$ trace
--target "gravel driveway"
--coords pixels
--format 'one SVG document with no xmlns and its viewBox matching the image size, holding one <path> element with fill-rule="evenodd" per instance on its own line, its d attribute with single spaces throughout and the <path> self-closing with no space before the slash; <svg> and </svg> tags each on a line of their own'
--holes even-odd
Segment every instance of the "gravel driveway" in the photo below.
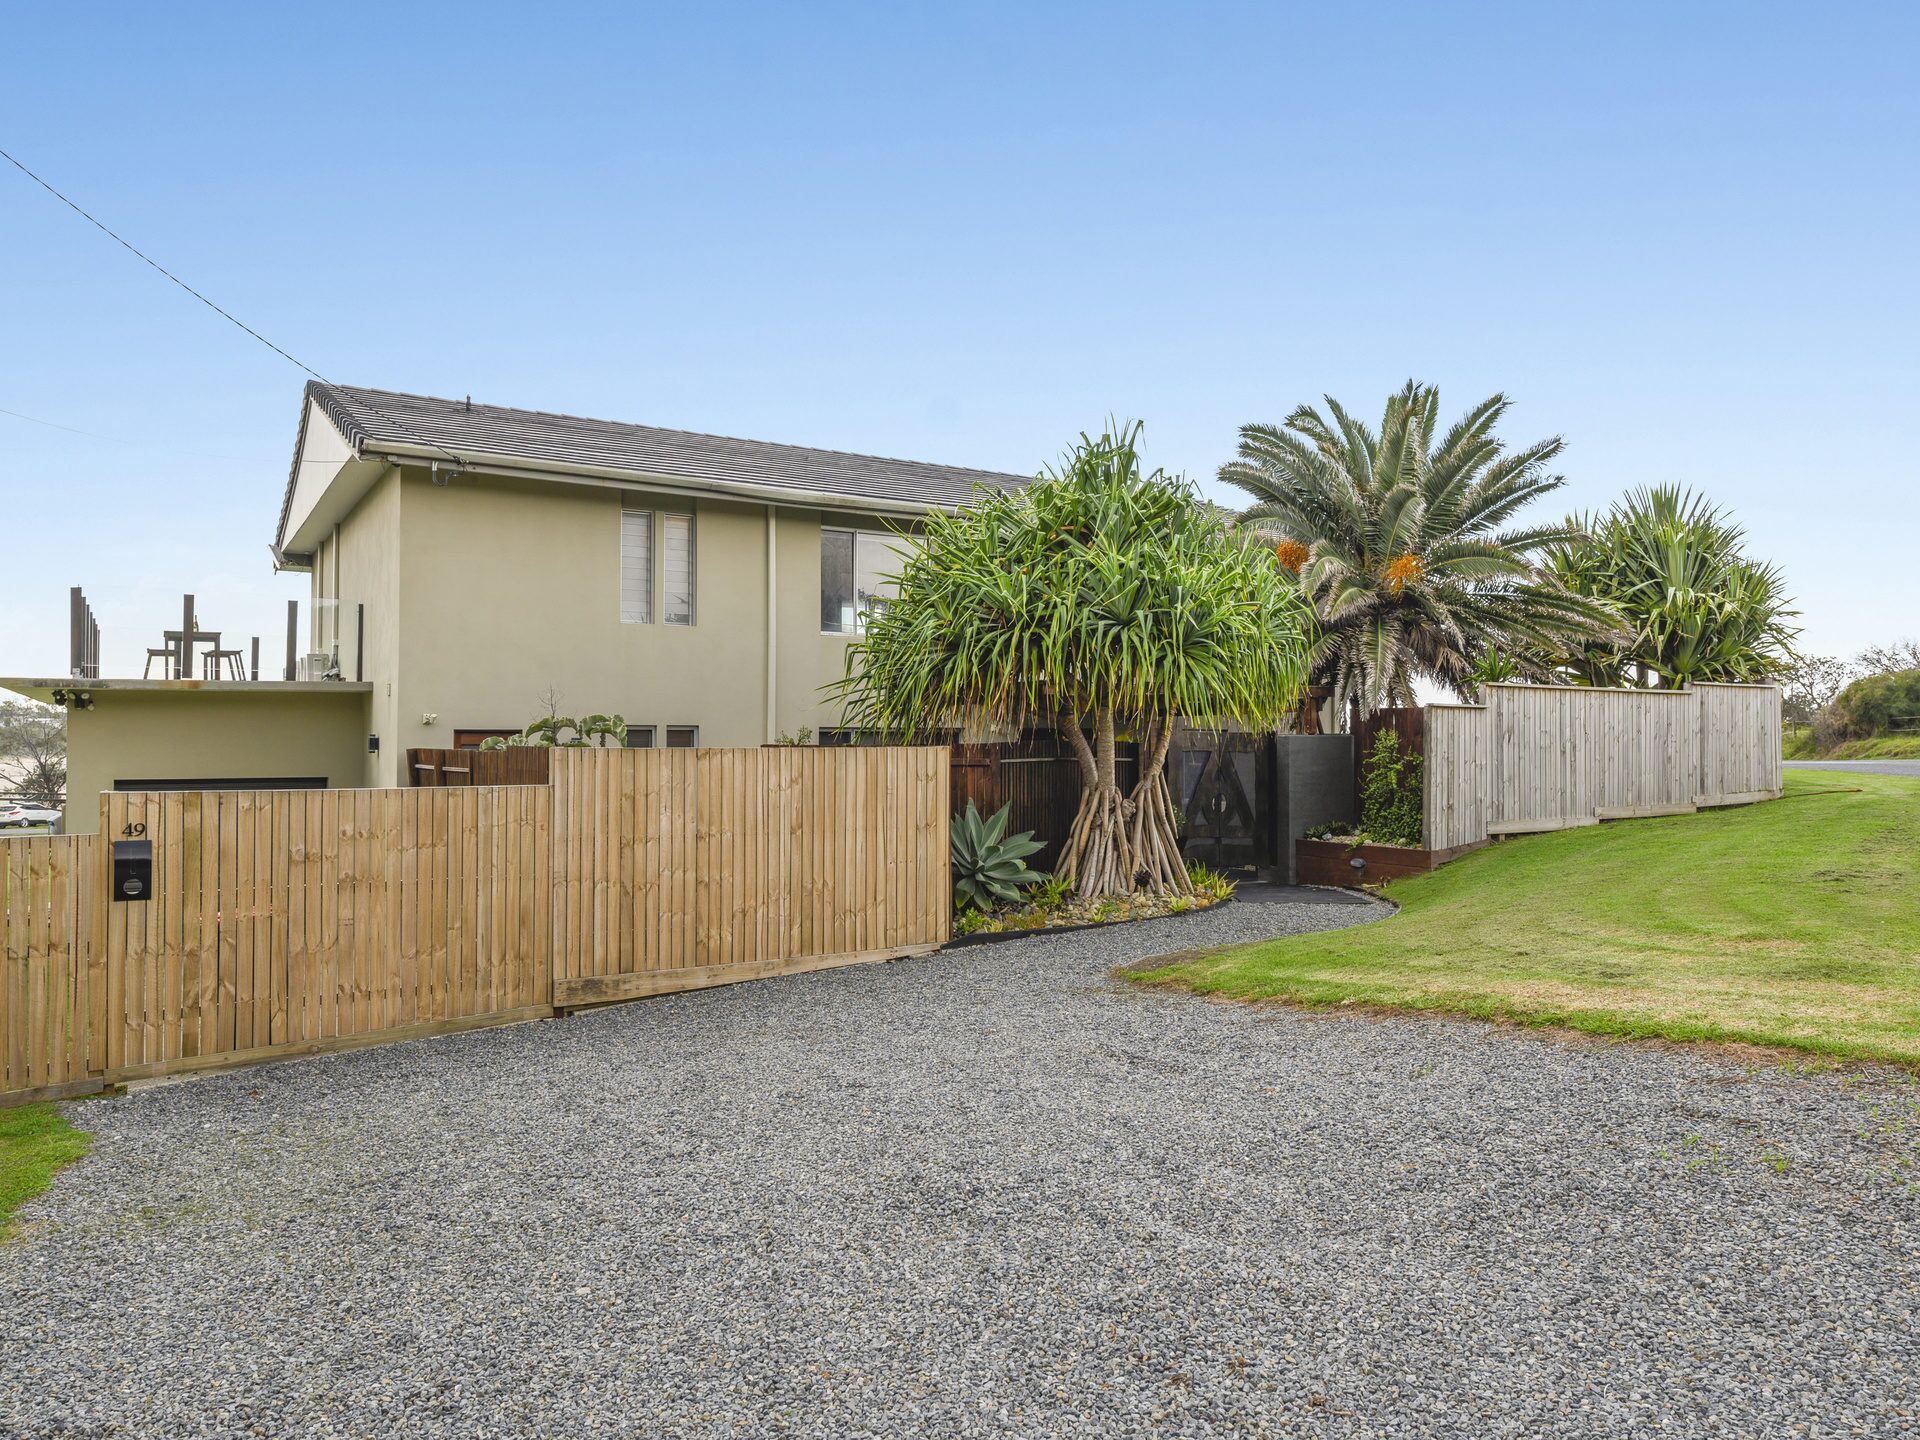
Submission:
<svg viewBox="0 0 1920 1440">
<path fill-rule="evenodd" d="M 549 1022 L 256 1069 L 75 1107 L 97 1147 L 25 1213 L 27 1232 L 0 1252 L 0 1435 L 1512 1435 L 1893 1435 L 1917 1428 L 1920 1203 L 1890 1170 L 1920 1124 L 1920 1093 L 1876 1076 L 1796 1073 L 1694 1053 L 1569 1041 L 1444 1020 L 1316 1016 L 1137 990 L 1109 978 L 1112 964 L 1192 945 L 1366 920 L 1363 908 L 1271 904 L 667 998 Z"/>
</svg>

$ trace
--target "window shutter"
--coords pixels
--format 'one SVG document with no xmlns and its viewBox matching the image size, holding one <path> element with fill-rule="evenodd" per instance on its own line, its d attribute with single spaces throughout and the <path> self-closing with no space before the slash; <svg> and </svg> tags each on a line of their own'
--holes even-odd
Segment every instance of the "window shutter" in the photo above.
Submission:
<svg viewBox="0 0 1920 1440">
<path fill-rule="evenodd" d="M 695 564 L 694 516 L 686 514 L 664 516 L 664 555 L 663 560 L 664 606 L 663 618 L 666 624 L 690 626 L 694 624 Z"/>
<path fill-rule="evenodd" d="M 651 511 L 633 507 L 623 502 L 621 521 L 620 616 L 622 623 L 648 624 L 652 622 L 653 574 L 653 516 Z"/>
</svg>

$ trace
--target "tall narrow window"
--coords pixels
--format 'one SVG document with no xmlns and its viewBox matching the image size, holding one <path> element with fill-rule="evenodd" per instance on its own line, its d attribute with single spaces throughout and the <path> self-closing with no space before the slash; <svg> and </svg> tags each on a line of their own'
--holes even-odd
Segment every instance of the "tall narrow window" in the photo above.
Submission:
<svg viewBox="0 0 1920 1440">
<path fill-rule="evenodd" d="M 649 510 L 635 507 L 624 501 L 621 516 L 620 618 L 623 623 L 649 624 L 653 618 L 653 514 Z"/>
<path fill-rule="evenodd" d="M 825 633 L 851 633 L 853 629 L 853 604 L 854 536 L 852 532 L 822 528 L 821 537 L 821 630 Z"/>
<path fill-rule="evenodd" d="M 696 570 L 694 516 L 687 514 L 668 514 L 663 517 L 664 556 L 663 561 L 663 619 L 666 624 L 689 626 L 695 624 L 695 584 Z"/>
</svg>

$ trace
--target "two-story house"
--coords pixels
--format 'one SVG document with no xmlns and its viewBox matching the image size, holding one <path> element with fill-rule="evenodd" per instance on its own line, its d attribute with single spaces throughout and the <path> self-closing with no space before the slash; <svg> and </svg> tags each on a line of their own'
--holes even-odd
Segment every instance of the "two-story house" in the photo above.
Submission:
<svg viewBox="0 0 1920 1440">
<path fill-rule="evenodd" d="M 843 674 L 846 648 L 899 563 L 896 548 L 928 510 L 962 505 L 978 486 L 1020 486 L 1023 477 L 386 392 L 309 384 L 274 548 L 276 564 L 312 574 L 312 668 L 370 683 L 369 726 L 381 746 L 366 782 L 401 785 L 407 747 L 455 745 L 518 728 L 544 711 L 549 695 L 566 714 L 621 713 L 633 744 L 747 746 L 836 722 L 820 687 Z"/>
<path fill-rule="evenodd" d="M 134 788 L 405 785 L 408 748 L 457 746 L 518 729 L 554 704 L 562 714 L 620 713 L 631 745 L 745 746 L 835 725 L 838 715 L 821 688 L 844 673 L 847 649 L 927 513 L 964 504 L 978 487 L 1023 486 L 1026 477 L 312 382 L 305 391 L 293 460 L 271 549 L 278 568 L 311 574 L 310 604 L 289 644 L 291 673 L 276 680 L 19 678 L 0 685 L 69 707 L 69 830 L 94 829 L 100 791 Z"/>
</svg>

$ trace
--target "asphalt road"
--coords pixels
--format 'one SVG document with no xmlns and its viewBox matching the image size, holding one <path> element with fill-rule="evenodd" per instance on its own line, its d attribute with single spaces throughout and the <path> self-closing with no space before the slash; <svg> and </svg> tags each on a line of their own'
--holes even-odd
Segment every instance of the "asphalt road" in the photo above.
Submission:
<svg viewBox="0 0 1920 1440">
<path fill-rule="evenodd" d="M 1901 776 L 1920 778 L 1920 759 L 1881 759 L 1848 761 L 1784 761 L 1787 768 Z"/>
</svg>

